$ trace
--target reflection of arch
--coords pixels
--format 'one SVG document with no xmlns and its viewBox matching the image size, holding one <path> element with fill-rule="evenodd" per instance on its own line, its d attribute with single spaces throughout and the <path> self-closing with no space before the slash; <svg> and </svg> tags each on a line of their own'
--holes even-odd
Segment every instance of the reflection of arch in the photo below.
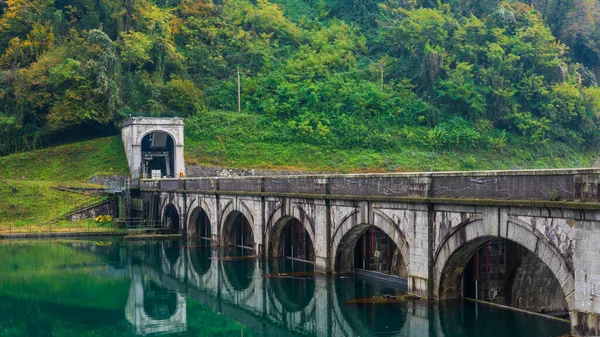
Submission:
<svg viewBox="0 0 600 337">
<path fill-rule="evenodd" d="M 188 226 L 188 236 L 193 237 L 211 238 L 211 226 L 210 217 L 203 207 L 198 206 L 191 212 L 187 222 Z"/>
<path fill-rule="evenodd" d="M 174 232 L 178 232 L 180 227 L 179 221 L 180 217 L 180 213 L 178 207 L 170 203 L 166 205 L 164 211 L 162 221 L 164 227 Z"/>
<path fill-rule="evenodd" d="M 309 249 L 312 249 L 312 254 L 308 254 L 314 259 L 314 233 L 311 226 L 308 226 L 303 222 L 292 216 L 283 216 L 275 222 L 269 234 L 267 242 L 269 243 L 268 252 L 269 256 L 274 257 L 282 256 L 283 246 L 282 248 L 283 240 L 282 235 L 285 229 L 287 229 L 291 224 L 296 222 L 300 224 L 305 232 L 307 233 L 310 241 Z"/>
<path fill-rule="evenodd" d="M 435 254 L 434 259 L 434 295 L 440 299 L 453 299 L 460 298 L 462 290 L 462 271 L 476 250 L 483 244 L 498 237 L 511 241 L 527 249 L 548 266 L 560 284 L 570 311 L 573 307 L 574 278 L 565 259 L 548 240 L 532 226 L 517 219 L 510 219 L 507 223 L 507 231 L 489 231 L 484 221 L 478 219 L 466 223 L 452 231 L 444 240 Z"/>
<path fill-rule="evenodd" d="M 255 227 L 253 222 L 253 218 L 247 209 L 238 210 L 232 209 L 231 202 L 225 210 L 224 214 L 228 214 L 223 219 L 221 234 L 221 244 L 226 245 L 234 246 L 234 245 L 251 247 L 254 248 L 254 231 Z M 242 235 L 242 237 L 237 236 L 239 230 Z"/>
<path fill-rule="evenodd" d="M 249 288 L 253 281 L 251 277 L 255 273 L 256 269 L 256 261 L 253 259 L 241 259 L 239 260 L 227 261 L 223 261 L 222 265 L 223 271 L 225 275 L 228 282 L 227 283 L 231 288 L 233 290 L 237 292 L 243 291 Z"/>
<path fill-rule="evenodd" d="M 312 276 L 313 266 L 306 264 L 300 264 L 300 268 L 292 271 L 306 272 L 307 275 L 300 274 L 296 276 L 284 277 L 271 277 L 267 278 L 271 290 L 269 293 L 271 300 L 275 305 L 279 312 L 284 313 L 283 309 L 289 313 L 303 312 L 306 313 L 306 309 L 313 311 L 314 307 L 315 298 L 314 298 L 316 282 L 313 274 Z M 285 271 L 289 271 L 291 268 L 280 260 L 274 260 L 272 258 L 269 262 L 269 274 L 276 274 Z"/>
<path fill-rule="evenodd" d="M 144 285 L 143 303 L 144 313 L 150 318 L 157 321 L 170 319 L 177 311 L 177 297 L 175 293 L 159 286 L 155 281 L 147 281 Z"/>
<path fill-rule="evenodd" d="M 355 246 L 358 240 L 371 226 L 371 224 L 360 224 L 351 227 L 349 217 L 348 217 L 339 225 L 334 235 L 333 240 L 332 252 L 334 252 L 334 267 L 336 272 L 346 273 L 351 271 L 354 263 L 353 256 Z M 399 252 L 408 270 L 410 253 L 409 245 L 402 232 L 391 222 L 383 216 L 377 216 L 373 225 L 385 233 L 394 243 L 399 250 Z M 358 213 L 354 213 L 352 217 L 357 218 Z"/>
<path fill-rule="evenodd" d="M 398 303 L 382 305 L 380 304 L 346 304 L 346 300 L 369 297 L 383 294 L 373 290 L 368 291 L 369 288 L 374 289 L 386 286 L 364 280 L 336 278 L 333 283 L 334 290 L 333 293 L 332 308 L 334 319 L 342 332 L 335 335 L 354 336 L 370 336 L 374 335 L 397 336 L 417 336 L 422 334 L 423 330 L 410 331 L 410 322 L 406 322 L 410 309 L 408 300 Z M 390 288 L 389 290 L 382 293 L 394 293 L 399 294 L 400 290 Z M 392 307 L 398 310 L 389 310 Z"/>
<path fill-rule="evenodd" d="M 190 264 L 197 276 L 201 277 L 208 273 L 210 270 L 212 262 L 211 258 L 212 254 L 212 249 L 209 247 L 199 247 L 196 249 L 188 249 L 189 258 L 191 263 Z"/>
<path fill-rule="evenodd" d="M 160 277 L 154 273 L 147 273 L 140 268 L 134 266 L 132 270 L 130 290 L 125 311 L 125 317 L 133 326 L 137 335 L 143 335 L 173 333 L 180 333 L 186 331 L 187 327 L 186 314 L 186 299 L 182 295 L 175 291 L 169 291 L 161 287 Z"/>
</svg>

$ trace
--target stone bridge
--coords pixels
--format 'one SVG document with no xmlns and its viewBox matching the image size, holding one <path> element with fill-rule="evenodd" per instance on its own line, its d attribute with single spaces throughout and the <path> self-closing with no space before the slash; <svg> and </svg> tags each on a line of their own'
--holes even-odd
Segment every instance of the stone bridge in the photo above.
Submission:
<svg viewBox="0 0 600 337">
<path fill-rule="evenodd" d="M 424 298 L 440 300 L 473 297 L 536 311 L 549 311 L 559 308 L 569 311 L 574 333 L 581 335 L 598 335 L 600 322 L 600 170 L 579 169 L 575 170 L 553 170 L 394 174 L 174 179 L 140 180 L 140 189 L 145 211 L 157 213 L 146 216 L 160 219 L 163 225 L 190 237 L 201 236 L 209 238 L 214 245 L 233 245 L 246 246 L 262 256 L 299 256 L 314 263 L 316 271 L 324 273 L 346 273 L 360 267 L 361 253 L 363 268 L 382 266 L 383 256 L 388 253 L 387 272 L 406 277 L 410 294 Z M 396 248 L 388 251 L 378 250 L 380 237 L 385 237 Z M 547 294 L 557 294 L 557 303 L 542 303 Z M 479 281 L 484 274 L 488 282 Z"/>
</svg>

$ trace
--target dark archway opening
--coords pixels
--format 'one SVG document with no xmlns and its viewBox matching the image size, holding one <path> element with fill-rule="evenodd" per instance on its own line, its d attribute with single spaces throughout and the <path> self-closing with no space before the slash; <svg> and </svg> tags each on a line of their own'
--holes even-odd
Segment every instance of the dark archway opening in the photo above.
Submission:
<svg viewBox="0 0 600 337">
<path fill-rule="evenodd" d="M 190 221 L 191 230 L 189 236 L 208 240 L 211 240 L 211 225 L 209 217 L 207 213 L 202 208 L 197 208 L 192 214 Z"/>
<path fill-rule="evenodd" d="M 513 307 L 530 311 L 548 314 L 555 316 L 568 317 L 568 307 L 563 289 L 550 268 L 533 253 L 517 243 L 501 238 L 492 238 L 482 243 L 477 241 L 472 245 L 467 245 L 455 253 L 450 259 L 449 264 L 453 270 L 445 267 L 442 275 L 441 292 L 456 294 L 460 296 Z M 460 260 L 469 261 L 460 263 Z"/>
<path fill-rule="evenodd" d="M 155 320 L 167 320 L 175 314 L 177 310 L 177 295 L 173 292 L 161 287 L 156 283 L 152 281 L 149 281 L 144 284 L 144 311 L 149 317 Z"/>
<path fill-rule="evenodd" d="M 281 228 L 279 230 L 275 230 L 271 244 L 272 256 L 290 258 L 308 262 L 314 262 L 315 257 L 313 243 L 308 232 L 302 223 L 297 218 L 291 218 L 283 223 Z"/>
<path fill-rule="evenodd" d="M 143 176 L 147 178 L 159 178 L 166 177 L 171 178 L 175 177 L 174 167 L 175 155 L 175 144 L 173 138 L 165 132 L 156 131 L 149 133 L 143 137 L 141 145 L 142 157 L 142 162 L 141 164 Z"/>
<path fill-rule="evenodd" d="M 254 240 L 252 228 L 247 218 L 240 212 L 236 211 L 229 215 L 225 223 L 226 224 L 225 228 L 224 239 L 226 245 L 233 246 L 250 249 L 254 249 Z"/>
<path fill-rule="evenodd" d="M 354 248 L 354 268 L 384 273 L 398 276 L 406 278 L 407 276 L 406 266 L 400 251 L 394 242 L 385 232 L 374 226 L 370 226 L 358 239 Z"/>
<path fill-rule="evenodd" d="M 164 227 L 171 231 L 171 232 L 175 232 L 175 233 L 179 231 L 179 214 L 176 207 L 174 205 L 170 204 L 165 208 L 164 220 L 163 218 Z"/>
</svg>

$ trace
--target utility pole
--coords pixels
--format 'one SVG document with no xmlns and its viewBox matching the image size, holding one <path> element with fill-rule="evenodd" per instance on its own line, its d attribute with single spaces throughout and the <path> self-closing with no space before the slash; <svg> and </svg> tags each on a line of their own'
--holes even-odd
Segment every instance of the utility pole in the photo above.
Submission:
<svg viewBox="0 0 600 337">
<path fill-rule="evenodd" d="M 241 111 L 241 84 L 240 69 L 238 68 L 237 76 L 238 82 L 238 113 L 242 112 Z"/>
<path fill-rule="evenodd" d="M 381 75 L 380 86 L 380 90 L 383 91 L 383 87 L 384 75 L 384 68 L 382 64 L 381 67 Z"/>
</svg>

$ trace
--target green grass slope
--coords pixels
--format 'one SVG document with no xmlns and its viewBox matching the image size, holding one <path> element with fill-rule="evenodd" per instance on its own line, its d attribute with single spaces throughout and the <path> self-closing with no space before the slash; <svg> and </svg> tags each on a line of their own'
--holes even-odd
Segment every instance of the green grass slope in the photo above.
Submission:
<svg viewBox="0 0 600 337">
<path fill-rule="evenodd" d="M 400 136 L 392 134 L 388 135 L 390 144 L 385 149 L 375 150 L 367 144 L 359 147 L 345 147 L 323 141 L 316 141 L 301 134 L 294 134 L 286 124 L 258 115 L 223 112 L 210 112 L 186 119 L 186 160 L 188 164 L 225 166 L 239 168 L 299 170 L 349 173 L 354 172 L 383 172 L 485 170 L 590 167 L 600 155 L 600 149 L 587 151 L 578 151 L 556 142 L 532 146 L 522 137 L 509 136 L 506 140 L 506 144 L 500 148 L 478 148 L 462 150 L 448 149 L 435 149 L 427 145 L 426 140 L 424 146 L 412 146 L 404 144 Z"/>
<path fill-rule="evenodd" d="M 89 223 L 73 223 L 57 220 L 67 213 L 95 202 L 102 201 L 104 197 L 93 196 L 55 190 L 59 186 L 92 186 L 85 182 L 94 176 L 119 174 L 124 175 L 128 174 L 127 164 L 122 143 L 119 137 L 114 136 L 69 144 L 46 149 L 0 157 L 0 218 L 0 233 L 23 232 L 76 231 L 98 230 L 105 228 L 91 227 Z"/>
</svg>

